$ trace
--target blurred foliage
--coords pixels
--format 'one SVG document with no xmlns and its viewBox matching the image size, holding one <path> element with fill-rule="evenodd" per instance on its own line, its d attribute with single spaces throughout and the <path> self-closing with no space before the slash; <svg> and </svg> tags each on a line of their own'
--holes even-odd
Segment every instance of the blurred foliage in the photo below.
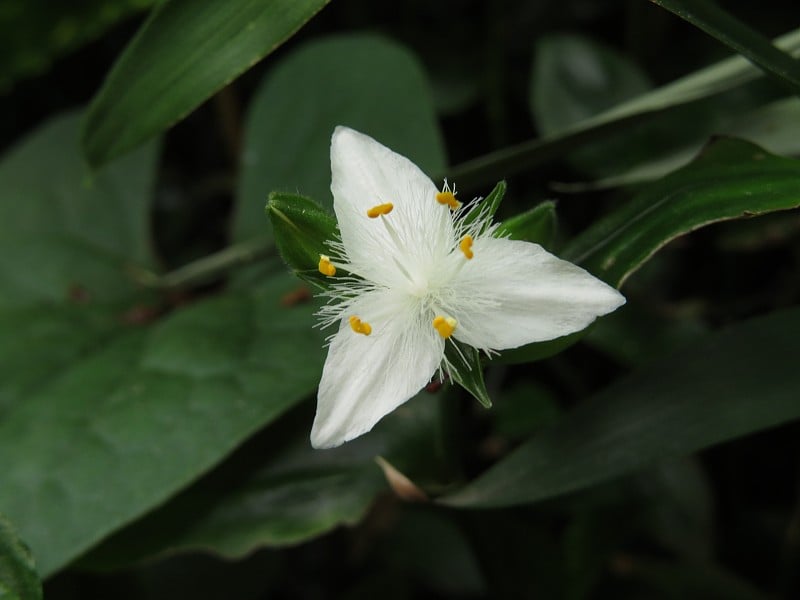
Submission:
<svg viewBox="0 0 800 600">
<path fill-rule="evenodd" d="M 60 600 L 327 598 L 793 599 L 800 595 L 800 383 L 794 363 L 800 328 L 799 102 L 791 93 L 800 46 L 800 15 L 793 1 L 701 3 L 695 16 L 683 10 L 690 3 L 665 1 L 681 18 L 649 2 L 585 0 L 340 1 L 239 0 L 224 3 L 166 0 L 141 24 L 152 1 L 47 3 L 6 1 L 0 5 L 0 101 L 5 115 L 0 163 L 0 516 L 0 577 L 0 596 L 36 599 L 43 576 L 45 597 Z M 503 353 L 480 369 L 470 354 L 473 392 L 492 407 L 488 411 L 456 385 L 433 383 L 362 437 L 334 450 L 312 451 L 307 442 L 327 333 L 313 327 L 320 299 L 286 267 L 306 276 L 320 247 L 313 235 L 299 244 L 268 221 L 278 214 L 330 235 L 329 159 L 330 133 L 340 123 L 363 131 L 415 161 L 434 178 L 455 180 L 461 197 L 488 196 L 506 236 L 535 241 L 623 289 L 628 305 L 581 333 Z M 431 498 L 414 504 L 397 496 L 376 463 L 380 456 Z"/>
<path fill-rule="evenodd" d="M 19 78 L 40 75 L 55 61 L 65 54 L 96 38 L 124 19 L 141 12 L 153 5 L 156 0 L 78 0 L 67 2 L 49 2 L 45 0 L 5 0 L 0 6 L 0 93 L 8 93 Z"/>
</svg>

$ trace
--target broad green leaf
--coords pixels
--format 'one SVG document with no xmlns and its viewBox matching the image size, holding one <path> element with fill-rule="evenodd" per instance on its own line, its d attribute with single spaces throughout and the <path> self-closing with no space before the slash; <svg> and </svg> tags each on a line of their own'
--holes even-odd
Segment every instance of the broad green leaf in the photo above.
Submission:
<svg viewBox="0 0 800 600">
<path fill-rule="evenodd" d="M 469 188 L 517 173 L 563 156 L 587 143 L 634 124 L 640 123 L 666 110 L 708 97 L 745 84 L 761 76 L 762 72 L 743 57 L 734 56 L 697 71 L 656 89 L 631 99 L 581 122 L 558 134 L 521 143 L 466 162 L 449 169 L 448 176 L 462 187 Z M 774 40 L 775 46 L 794 56 L 800 55 L 800 28 Z"/>
<path fill-rule="evenodd" d="M 77 158 L 77 115 L 50 123 L 9 152 L 0 165 L 0 332 L 0 504 L 35 552 L 42 574 L 50 575 L 116 529 L 158 505 L 222 459 L 245 438 L 307 396 L 315 387 L 322 363 L 323 335 L 312 329 L 314 304 L 297 304 L 297 282 L 286 275 L 264 277 L 259 288 L 199 302 L 158 320 L 162 304 L 139 291 L 128 269 L 133 263 L 151 265 L 147 226 L 156 148 L 142 149 L 90 178 Z"/>
<path fill-rule="evenodd" d="M 142 560 L 180 552 L 201 550 L 216 553 L 227 558 L 239 558 L 259 548 L 293 545 L 322 534 L 337 526 L 355 524 L 362 518 L 377 495 L 387 489 L 385 478 L 373 459 L 384 455 L 415 476 L 430 469 L 430 463 L 435 461 L 441 428 L 437 403 L 425 391 L 382 420 L 373 431 L 341 447 L 320 452 L 309 447 L 308 435 L 311 419 L 303 410 L 300 419 L 278 421 L 258 439 L 244 448 L 218 469 L 177 496 L 163 507 L 132 524 L 97 547 L 80 562 L 80 566 L 96 569 L 121 568 Z M 302 435 L 286 435 L 285 430 L 299 424 Z M 260 448 L 277 438 L 283 442 L 265 452 Z"/>
<path fill-rule="evenodd" d="M 153 184 L 157 146 L 151 145 L 95 175 L 90 174 L 75 151 L 77 147 L 80 115 L 72 114 L 49 121 L 0 159 L 0 286 L 3 290 L 0 306 L 26 304 L 32 301 L 67 302 L 70 298 L 70 287 L 80 287 L 93 302 L 112 301 L 131 294 L 134 288 L 126 270 L 130 264 L 151 266 L 153 262 L 149 232 L 149 205 Z"/>
<path fill-rule="evenodd" d="M 612 48 L 584 37 L 572 34 L 562 34 L 543 37 L 537 41 L 529 84 L 529 99 L 531 112 L 534 116 L 538 131 L 544 136 L 552 136 L 568 129 L 575 124 L 590 118 L 631 98 L 648 92 L 651 86 L 646 76 L 635 64 Z"/>
<path fill-rule="evenodd" d="M 757 146 L 741 140 L 723 138 L 711 142 L 693 163 L 650 185 L 629 202 L 596 223 L 571 241 L 562 254 L 564 258 L 581 265 L 598 277 L 618 287 L 659 249 L 677 237 L 714 222 L 738 218 L 751 217 L 775 211 L 800 207 L 800 161 L 773 155 Z"/>
<path fill-rule="evenodd" d="M 155 0 L 85 0 L 81 2 L 64 2 L 54 3 L 47 0 L 4 0 L 0 17 L 0 92 L 7 92 L 18 79 L 37 75 L 47 69 L 53 61 L 99 36 L 120 21 L 151 6 Z"/>
<path fill-rule="evenodd" d="M 42 596 L 42 588 L 38 577 L 34 560 L 28 548 L 19 538 L 10 522 L 0 513 L 0 597 L 4 600 L 40 600 Z"/>
<path fill-rule="evenodd" d="M 77 154 L 79 115 L 73 114 L 48 122 L 11 150 L 0 160 L 0 343 L 0 416 L 33 389 L 118 328 L 123 328 L 134 320 L 137 307 L 136 287 L 128 273 L 130 265 L 153 265 L 148 226 L 150 196 L 158 147 L 150 145 L 90 177 Z"/>
<path fill-rule="evenodd" d="M 501 507 L 534 502 L 584 488 L 644 467 L 656 461 L 685 455 L 710 446 L 800 418 L 800 404 L 797 400 L 800 378 L 795 362 L 796 332 L 800 330 L 800 309 L 796 308 L 743 322 L 712 335 L 669 357 L 656 361 L 613 384 L 593 398 L 581 405 L 554 427 L 534 437 L 459 491 L 441 499 L 444 504 L 461 507 Z"/>
<path fill-rule="evenodd" d="M 787 87 L 796 94 L 800 94 L 800 63 L 789 55 L 775 47 L 769 40 L 745 23 L 737 19 L 731 14 L 722 9 L 712 0 L 650 0 L 656 4 L 672 12 L 705 32 L 745 57 L 760 68 L 768 75 Z"/>
<path fill-rule="evenodd" d="M 274 463 L 250 475 L 245 483 L 220 481 L 216 486 L 204 481 L 176 497 L 165 506 L 109 539 L 81 561 L 81 566 L 97 569 L 121 568 L 146 559 L 182 552 L 197 551 L 213 552 L 230 559 L 241 558 L 259 548 L 294 545 L 325 533 L 340 525 L 354 525 L 362 518 L 377 494 L 386 488 L 385 479 L 371 459 L 338 464 L 311 450 L 306 434 L 290 453 L 276 453 Z"/>
<path fill-rule="evenodd" d="M 335 219 L 314 201 L 304 197 L 276 192 L 272 192 L 269 197 L 266 208 L 266 212 L 272 225 L 276 244 L 283 259 L 296 275 L 311 283 L 324 288 L 330 284 L 329 276 L 321 273 L 319 268 L 321 256 L 326 255 L 330 250 L 326 243 L 334 240 L 337 228 Z"/>
<path fill-rule="evenodd" d="M 247 119 L 244 161 L 233 227 L 234 239 L 241 240 L 269 234 L 262 214 L 267 191 L 274 190 L 307 196 L 329 209 L 332 205 L 330 190 L 330 139 L 336 125 L 345 125 L 366 133 L 393 150 L 408 157 L 428 173 L 441 172 L 445 163 L 443 146 L 428 86 L 420 65 L 408 51 L 393 42 L 372 35 L 347 35 L 328 38 L 306 44 L 277 64 L 254 96 Z"/>
<path fill-rule="evenodd" d="M 178 121 L 217 91 L 280 45 L 326 4 L 329 0 L 171 0 L 159 4 L 120 57 L 92 102 L 86 118 L 83 143 L 85 154 L 91 164 L 97 166 L 123 154 Z"/>
<path fill-rule="evenodd" d="M 115 529 L 162 502 L 212 466 L 255 431 L 307 396 L 315 385 L 321 369 L 324 337 L 313 329 L 313 305 L 286 306 L 282 299 L 298 285 L 286 274 L 267 279 L 261 287 L 248 294 L 228 295 L 192 305 L 146 329 L 120 335 L 86 353 L 8 412 L 0 424 L 0 504 L 35 551 L 43 574 L 49 575 Z"/>
</svg>

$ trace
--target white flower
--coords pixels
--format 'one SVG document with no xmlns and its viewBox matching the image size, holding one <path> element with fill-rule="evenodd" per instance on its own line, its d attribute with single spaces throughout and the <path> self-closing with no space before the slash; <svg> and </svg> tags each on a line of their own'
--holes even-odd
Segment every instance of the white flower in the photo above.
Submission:
<svg viewBox="0 0 800 600">
<path fill-rule="evenodd" d="M 450 337 L 487 353 L 563 336 L 584 329 L 598 316 L 611 312 L 625 302 L 623 296 L 579 267 L 559 259 L 533 243 L 493 237 L 496 227 L 487 213 L 467 224 L 464 217 L 474 205 L 461 205 L 448 185 L 441 192 L 416 165 L 365 135 L 344 127 L 336 128 L 331 143 L 332 190 L 341 239 L 330 243 L 331 256 L 320 256 L 320 272 L 333 278 L 328 303 L 321 311 L 322 325 L 338 324 L 338 332 L 331 337 L 318 394 L 317 411 L 310 438 L 314 448 L 335 447 L 370 430 L 380 419 L 416 394 L 438 372 L 449 369 L 443 353 Z"/>
</svg>

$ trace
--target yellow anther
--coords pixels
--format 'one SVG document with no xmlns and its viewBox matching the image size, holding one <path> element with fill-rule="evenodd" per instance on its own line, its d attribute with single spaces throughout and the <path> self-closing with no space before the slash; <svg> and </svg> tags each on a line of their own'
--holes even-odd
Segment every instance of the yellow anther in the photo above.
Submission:
<svg viewBox="0 0 800 600">
<path fill-rule="evenodd" d="M 462 205 L 456 198 L 453 192 L 446 188 L 445 190 L 436 194 L 436 199 L 440 204 L 447 205 L 452 210 L 456 210 Z"/>
<path fill-rule="evenodd" d="M 320 254 L 320 258 L 319 262 L 318 269 L 320 273 L 329 277 L 334 276 L 336 272 L 336 268 L 331 262 L 329 257 L 325 255 Z"/>
<path fill-rule="evenodd" d="M 367 336 L 371 334 L 372 329 L 369 323 L 363 321 L 358 317 L 354 315 L 354 316 L 349 317 L 349 322 L 351 327 L 354 332 L 365 335 Z"/>
<path fill-rule="evenodd" d="M 442 338 L 446 339 L 450 337 L 456 329 L 457 323 L 456 319 L 451 317 L 437 316 L 432 321 L 433 326 Z"/>
<path fill-rule="evenodd" d="M 368 217 L 373 219 L 378 217 L 382 215 L 387 215 L 392 211 L 393 207 L 393 203 L 383 203 L 368 209 L 367 214 Z"/>
<path fill-rule="evenodd" d="M 459 244 L 460 249 L 466 258 L 466 259 L 471 260 L 474 256 L 474 252 L 472 251 L 473 239 L 471 235 L 465 235 L 461 240 Z"/>
</svg>

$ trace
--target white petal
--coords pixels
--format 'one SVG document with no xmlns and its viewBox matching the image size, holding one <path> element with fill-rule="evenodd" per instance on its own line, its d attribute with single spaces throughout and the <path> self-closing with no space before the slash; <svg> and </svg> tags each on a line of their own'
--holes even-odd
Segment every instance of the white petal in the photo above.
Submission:
<svg viewBox="0 0 800 600">
<path fill-rule="evenodd" d="M 331 143 L 332 192 L 343 245 L 350 261 L 349 269 L 365 278 L 380 284 L 395 288 L 404 270 L 421 285 L 432 265 L 454 246 L 454 234 L 449 209 L 436 201 L 437 188 L 431 180 L 411 161 L 387 148 L 370 137 L 340 125 L 334 132 Z M 366 212 L 375 205 L 393 203 L 393 211 L 384 217 L 370 219 Z"/>
<path fill-rule="evenodd" d="M 384 416 L 412 397 L 426 385 L 439 367 L 444 353 L 444 342 L 434 331 L 415 304 L 390 291 L 373 291 L 362 296 L 352 307 L 352 313 L 371 325 L 372 333 L 367 336 L 353 332 L 349 324 L 349 314 L 345 314 L 338 332 L 332 339 L 324 367 L 318 394 L 317 411 L 311 434 L 311 443 L 317 449 L 337 446 L 368 431 Z"/>
<path fill-rule="evenodd" d="M 483 350 L 492 349 L 499 350 L 513 348 L 529 343 L 553 339 L 584 329 L 597 317 L 613 311 L 624 303 L 625 299 L 619 292 L 572 263 L 559 259 L 536 244 L 520 241 L 485 237 L 475 241 L 473 248 L 474 256 L 459 273 L 453 285 L 453 297 L 460 299 L 451 307 L 459 324 L 454 335 L 459 340 Z"/>
</svg>

